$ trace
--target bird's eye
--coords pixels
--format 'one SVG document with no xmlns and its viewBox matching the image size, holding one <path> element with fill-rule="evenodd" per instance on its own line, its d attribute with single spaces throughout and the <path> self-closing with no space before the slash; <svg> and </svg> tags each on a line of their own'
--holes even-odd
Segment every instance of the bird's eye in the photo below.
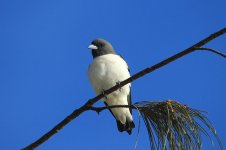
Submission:
<svg viewBox="0 0 226 150">
<path fill-rule="evenodd" d="M 104 46 L 104 43 L 99 43 L 99 46 L 102 47 Z"/>
</svg>

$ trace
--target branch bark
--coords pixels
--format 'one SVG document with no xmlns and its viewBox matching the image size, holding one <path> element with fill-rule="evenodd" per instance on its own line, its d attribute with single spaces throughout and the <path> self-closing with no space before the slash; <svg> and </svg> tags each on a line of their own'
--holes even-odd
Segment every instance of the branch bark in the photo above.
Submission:
<svg viewBox="0 0 226 150">
<path fill-rule="evenodd" d="M 216 38 L 226 33 L 226 28 L 224 28 L 210 35 L 206 38 L 197 43 L 190 47 L 162 61 L 135 74 L 129 78 L 116 85 L 109 89 L 103 92 L 107 95 L 113 92 L 127 84 L 143 76 L 160 68 L 170 63 L 171 62 L 175 61 L 175 60 L 184 56 L 199 49 L 213 51 L 209 49 L 206 49 L 202 48 L 202 46 Z M 24 148 L 21 149 L 23 150 L 31 150 L 37 147 L 46 141 L 74 119 L 84 112 L 88 110 L 90 110 L 91 106 L 99 100 L 105 96 L 102 94 L 99 95 L 89 100 L 83 105 L 83 106 L 75 110 L 69 115 L 59 123 L 53 128 L 37 140 L 31 144 Z M 216 54 L 220 54 L 220 52 L 215 52 Z"/>
<path fill-rule="evenodd" d="M 91 110 L 97 112 L 98 114 L 102 111 L 106 109 L 117 108 L 122 107 L 136 109 L 140 109 L 138 108 L 133 105 L 111 105 L 113 106 L 109 106 L 97 107 L 89 106 L 89 109 L 87 110 Z"/>
</svg>

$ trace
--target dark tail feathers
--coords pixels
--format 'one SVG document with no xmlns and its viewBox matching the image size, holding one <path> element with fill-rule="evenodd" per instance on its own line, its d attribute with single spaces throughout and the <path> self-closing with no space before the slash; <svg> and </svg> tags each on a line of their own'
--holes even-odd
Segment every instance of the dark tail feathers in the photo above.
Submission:
<svg viewBox="0 0 226 150">
<path fill-rule="evenodd" d="M 133 121 L 126 121 L 125 125 L 124 123 L 123 125 L 120 121 L 116 120 L 117 122 L 117 126 L 119 131 L 121 132 L 126 131 L 129 135 L 132 133 L 132 129 L 136 126 L 135 125 Z"/>
</svg>

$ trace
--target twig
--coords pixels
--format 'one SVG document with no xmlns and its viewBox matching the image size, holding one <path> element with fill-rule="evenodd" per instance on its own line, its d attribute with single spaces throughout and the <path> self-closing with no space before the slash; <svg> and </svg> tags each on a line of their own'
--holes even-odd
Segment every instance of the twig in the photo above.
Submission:
<svg viewBox="0 0 226 150">
<path fill-rule="evenodd" d="M 98 114 L 102 111 L 106 109 L 117 108 L 122 107 L 136 109 L 137 107 L 133 105 L 111 105 L 113 106 L 108 106 L 98 107 L 88 106 L 88 110 L 91 110 L 97 112 Z"/>
<path fill-rule="evenodd" d="M 107 95 L 113 92 L 127 84 L 137 79 L 166 65 L 176 60 L 177 59 L 182 57 L 192 52 L 214 39 L 226 33 L 226 28 L 224 28 L 212 34 L 211 35 L 192 46 L 179 53 L 168 58 L 160 62 L 135 74 L 129 78 L 123 81 L 119 84 L 103 92 Z M 24 150 L 31 150 L 37 147 L 46 141 L 60 130 L 66 125 L 81 114 L 82 113 L 90 109 L 88 108 L 91 106 L 99 100 L 105 96 L 102 94 L 99 95 L 89 100 L 81 107 L 75 110 L 69 115 L 59 123 L 53 128 L 37 140 L 23 149 Z"/>
<path fill-rule="evenodd" d="M 217 54 L 225 58 L 226 58 L 226 55 L 220 52 L 218 52 L 218 51 L 211 48 L 207 48 L 201 47 L 199 48 L 194 48 L 197 50 L 206 50 Z"/>
</svg>

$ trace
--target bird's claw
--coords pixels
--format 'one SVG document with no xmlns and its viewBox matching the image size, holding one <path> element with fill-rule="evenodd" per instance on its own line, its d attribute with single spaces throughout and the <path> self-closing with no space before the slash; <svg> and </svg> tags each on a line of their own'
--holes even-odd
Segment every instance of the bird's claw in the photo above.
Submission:
<svg viewBox="0 0 226 150">
<path fill-rule="evenodd" d="M 102 89 L 102 93 L 105 99 L 107 100 L 108 99 L 106 93 L 105 95 L 105 91 L 106 90 Z"/>
<path fill-rule="evenodd" d="M 121 86 L 121 82 L 119 81 L 117 81 L 116 84 L 117 86 Z M 122 87 L 119 87 L 119 91 L 121 92 L 122 91 Z"/>
</svg>

